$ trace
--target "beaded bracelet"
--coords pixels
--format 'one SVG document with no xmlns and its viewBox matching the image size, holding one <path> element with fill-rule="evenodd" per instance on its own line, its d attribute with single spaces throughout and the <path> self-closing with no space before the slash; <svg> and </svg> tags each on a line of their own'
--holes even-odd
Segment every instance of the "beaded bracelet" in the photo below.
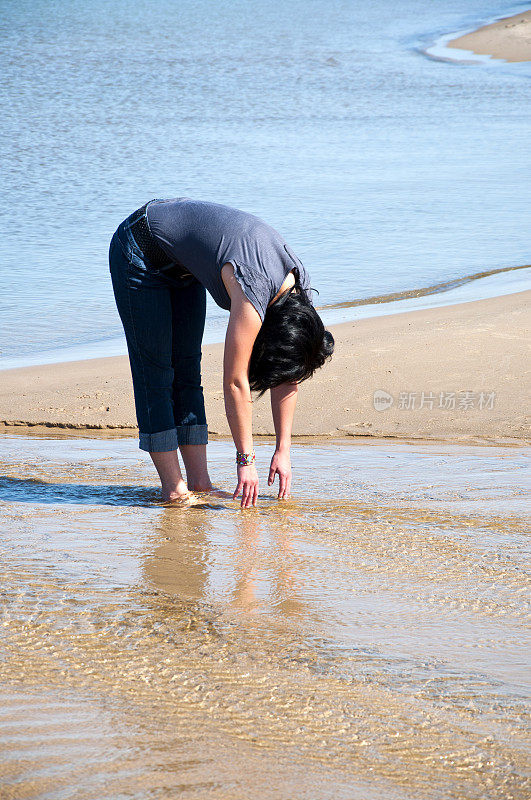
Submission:
<svg viewBox="0 0 531 800">
<path fill-rule="evenodd" d="M 249 453 L 244 453 L 237 451 L 236 454 L 236 461 L 237 465 L 242 466 L 247 466 L 251 465 L 255 463 L 255 452 L 253 451 Z"/>
</svg>

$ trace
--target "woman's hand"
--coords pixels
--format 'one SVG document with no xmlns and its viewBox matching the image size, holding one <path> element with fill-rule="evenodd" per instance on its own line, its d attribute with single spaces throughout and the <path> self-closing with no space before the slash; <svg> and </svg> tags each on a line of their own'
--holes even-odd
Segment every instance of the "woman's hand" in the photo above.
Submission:
<svg viewBox="0 0 531 800">
<path fill-rule="evenodd" d="M 292 475 L 289 450 L 280 450 L 276 449 L 272 459 L 269 473 L 268 484 L 270 486 L 274 483 L 275 475 L 279 475 L 279 484 L 278 499 L 288 499 L 290 496 L 291 481 Z"/>
<path fill-rule="evenodd" d="M 249 508 L 251 505 L 256 506 L 258 495 L 258 476 L 256 468 L 254 464 L 246 466 L 237 465 L 237 471 L 238 483 L 232 499 L 236 499 L 240 493 L 242 493 L 241 508 Z"/>
</svg>

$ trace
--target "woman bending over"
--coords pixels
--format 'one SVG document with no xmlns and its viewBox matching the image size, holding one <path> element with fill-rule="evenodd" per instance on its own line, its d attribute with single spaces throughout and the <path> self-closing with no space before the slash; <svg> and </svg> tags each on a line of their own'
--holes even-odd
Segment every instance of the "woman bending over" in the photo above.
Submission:
<svg viewBox="0 0 531 800">
<path fill-rule="evenodd" d="M 269 471 L 269 486 L 279 475 L 279 498 L 289 498 L 291 481 L 290 444 L 298 384 L 310 377 L 333 352 L 334 341 L 313 306 L 308 272 L 279 233 L 256 216 L 222 204 L 182 197 L 169 200 L 151 200 L 121 223 L 111 239 L 109 258 L 113 289 L 126 338 L 132 376 L 140 448 L 149 452 L 160 477 L 164 501 L 191 501 L 191 491 L 213 492 L 208 470 L 206 448 L 208 437 L 200 368 L 207 290 L 220 307 L 230 311 L 224 349 L 223 384 L 226 414 L 236 448 L 237 484 L 233 497 L 241 496 L 241 508 L 257 504 L 258 482 L 252 436 L 252 391 L 269 391 L 277 443 Z M 186 484 L 179 465 L 179 449 L 186 469 Z"/>
</svg>

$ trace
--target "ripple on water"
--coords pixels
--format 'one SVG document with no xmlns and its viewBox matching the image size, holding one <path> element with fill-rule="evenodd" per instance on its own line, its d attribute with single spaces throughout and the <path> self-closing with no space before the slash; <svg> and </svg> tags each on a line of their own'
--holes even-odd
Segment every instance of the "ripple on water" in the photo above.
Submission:
<svg viewBox="0 0 531 800">
<path fill-rule="evenodd" d="M 3 654 L 0 670 L 0 777 L 14 797 L 32 797 L 39 793 L 62 797 L 239 797 L 260 793 L 261 797 L 525 798 L 531 788 L 526 775 L 526 693 L 524 666 L 529 581 L 525 569 L 524 537 L 528 526 L 521 503 L 523 453 L 502 448 L 336 445 L 293 448 L 298 483 L 294 500 L 280 504 L 265 494 L 258 510 L 242 513 L 235 502 L 221 500 L 185 510 L 160 505 L 148 462 L 137 454 L 135 441 L 58 440 L 2 436 L 0 569 Z M 215 482 L 231 489 L 225 470 L 232 451 L 225 442 L 210 444 Z M 460 478 L 479 490 L 450 497 Z M 267 464 L 269 447 L 258 446 L 259 468 Z M 339 466 L 334 476 L 322 468 L 333 461 Z M 487 469 L 495 459 L 502 472 Z"/>
</svg>

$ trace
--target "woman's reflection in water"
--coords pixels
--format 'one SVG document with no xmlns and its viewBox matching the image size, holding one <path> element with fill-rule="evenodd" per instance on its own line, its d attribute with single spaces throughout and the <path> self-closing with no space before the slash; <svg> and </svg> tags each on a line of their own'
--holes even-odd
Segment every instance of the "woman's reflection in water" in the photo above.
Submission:
<svg viewBox="0 0 531 800">
<path fill-rule="evenodd" d="M 250 613 L 279 612 L 286 615 L 301 613 L 304 609 L 303 592 L 295 568 L 300 557 L 294 548 L 291 532 L 295 529 L 300 516 L 294 508 L 278 507 L 263 507 L 259 513 L 252 511 L 231 513 L 231 506 L 220 507 L 198 506 L 184 510 L 169 508 L 163 508 L 152 541 L 153 545 L 144 558 L 143 571 L 146 581 L 158 590 L 186 602 L 213 603 Z"/>
<path fill-rule="evenodd" d="M 287 512 L 283 507 L 280 515 L 274 514 L 274 507 L 265 516 L 253 513 L 238 515 L 235 527 L 235 545 L 233 563 L 234 584 L 231 594 L 233 605 L 248 611 L 260 612 L 275 610 L 285 614 L 299 613 L 303 610 L 302 593 L 297 583 L 295 565 L 298 558 L 289 532 L 294 526 L 296 514 Z"/>
</svg>

